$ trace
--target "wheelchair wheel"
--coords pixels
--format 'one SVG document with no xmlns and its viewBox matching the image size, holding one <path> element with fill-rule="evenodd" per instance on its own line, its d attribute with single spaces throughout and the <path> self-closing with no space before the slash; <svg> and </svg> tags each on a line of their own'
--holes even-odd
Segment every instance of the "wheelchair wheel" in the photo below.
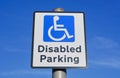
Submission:
<svg viewBox="0 0 120 78">
<path fill-rule="evenodd" d="M 48 31 L 48 34 L 51 39 L 55 41 L 60 41 L 64 39 L 65 39 L 66 35 L 65 34 L 60 38 L 54 38 L 51 34 L 51 32 L 53 28 L 53 26 L 51 26 Z"/>
</svg>

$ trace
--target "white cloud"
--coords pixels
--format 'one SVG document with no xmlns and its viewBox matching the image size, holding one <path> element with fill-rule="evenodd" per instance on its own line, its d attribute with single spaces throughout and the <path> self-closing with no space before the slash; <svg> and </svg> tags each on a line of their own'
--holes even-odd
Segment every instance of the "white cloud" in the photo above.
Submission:
<svg viewBox="0 0 120 78">
<path fill-rule="evenodd" d="M 108 59 L 100 58 L 102 59 L 89 61 L 90 63 L 91 64 L 97 66 L 95 65 L 100 66 L 107 68 L 109 68 L 120 69 L 120 58 L 108 58 L 110 59 L 106 58 Z"/>
<path fill-rule="evenodd" d="M 50 75 L 52 73 L 49 71 L 41 70 L 37 71 L 39 70 L 13 70 L 15 71 L 10 71 L 0 72 L 0 76 L 13 76 L 26 75 Z"/>
<path fill-rule="evenodd" d="M 104 49 L 115 48 L 119 47 L 119 43 L 118 43 L 115 41 L 111 39 L 105 37 L 97 36 L 93 38 L 90 40 L 89 46 L 90 45 L 92 45 L 93 48 L 100 49 Z"/>
<path fill-rule="evenodd" d="M 111 68 L 115 68 L 120 69 L 120 60 L 119 55 L 120 57 L 120 53 L 119 50 L 120 52 L 120 47 L 119 42 L 116 42 L 115 40 L 108 38 L 99 36 L 95 36 L 97 37 L 93 37 L 89 42 L 88 45 L 88 49 L 89 59 L 90 59 L 89 63 L 94 66 L 95 64 L 95 68 L 97 66 L 107 67 Z"/>
<path fill-rule="evenodd" d="M 119 42 L 116 41 L 112 39 L 104 37 L 97 36 L 95 37 L 94 37 L 91 39 L 90 40 L 88 43 L 88 55 L 89 53 L 91 57 L 95 59 L 98 58 L 109 58 L 113 57 L 120 56 L 120 51 L 119 53 L 120 49 L 120 45 Z"/>
</svg>

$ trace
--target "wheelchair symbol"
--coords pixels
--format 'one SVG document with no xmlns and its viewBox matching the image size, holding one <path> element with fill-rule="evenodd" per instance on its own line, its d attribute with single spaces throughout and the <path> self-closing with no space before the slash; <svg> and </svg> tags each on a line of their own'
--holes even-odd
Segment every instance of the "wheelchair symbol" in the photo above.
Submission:
<svg viewBox="0 0 120 78">
<path fill-rule="evenodd" d="M 70 35 L 67 30 L 66 27 L 65 29 L 63 24 L 57 24 L 58 19 L 59 21 L 59 16 L 54 16 L 53 19 L 53 25 L 49 27 L 51 28 L 48 29 L 48 35 L 51 39 L 55 41 L 59 41 L 64 40 L 67 36 L 68 39 L 73 37 L 73 35 Z M 62 37 L 58 38 L 54 38 L 51 33 L 52 30 L 57 31 L 63 31 L 64 33 L 64 35 Z"/>
</svg>

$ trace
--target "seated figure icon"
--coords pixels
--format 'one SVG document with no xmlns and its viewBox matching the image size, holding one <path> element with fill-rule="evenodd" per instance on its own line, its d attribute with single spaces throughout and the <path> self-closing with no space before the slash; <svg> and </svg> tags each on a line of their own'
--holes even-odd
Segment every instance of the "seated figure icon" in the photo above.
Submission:
<svg viewBox="0 0 120 78">
<path fill-rule="evenodd" d="M 44 19 L 44 41 L 49 42 L 73 42 L 74 40 L 74 20 L 73 16 L 60 16 L 57 15 L 53 16 L 45 16 Z"/>
</svg>

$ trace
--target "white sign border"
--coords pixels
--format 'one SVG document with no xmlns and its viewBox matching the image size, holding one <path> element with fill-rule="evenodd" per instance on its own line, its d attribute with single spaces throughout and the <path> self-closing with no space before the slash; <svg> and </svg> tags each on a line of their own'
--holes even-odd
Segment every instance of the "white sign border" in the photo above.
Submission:
<svg viewBox="0 0 120 78">
<path fill-rule="evenodd" d="M 88 67 L 88 63 L 87 60 L 88 62 L 87 57 L 87 49 L 86 36 L 86 28 L 85 17 L 85 13 L 83 12 L 60 12 L 46 11 L 35 11 L 33 17 L 33 22 L 32 35 L 32 47 L 31 52 L 32 50 L 31 55 L 31 67 L 34 68 L 87 68 Z M 81 67 L 77 66 L 79 67 L 75 66 L 77 67 L 72 66 L 68 67 L 64 66 L 66 67 L 62 66 L 63 67 L 58 66 L 54 66 L 56 67 L 51 66 L 47 67 L 45 66 L 41 67 L 43 66 L 39 67 L 40 66 L 36 67 L 38 66 L 33 66 L 33 55 L 34 41 L 34 34 L 35 30 L 34 32 L 35 26 L 35 13 L 82 13 L 83 14 L 83 18 L 84 22 L 83 21 L 84 25 L 84 32 L 85 46 L 85 52 L 86 56 L 85 54 L 86 60 L 86 66 L 84 67 L 85 66 Z"/>
</svg>

